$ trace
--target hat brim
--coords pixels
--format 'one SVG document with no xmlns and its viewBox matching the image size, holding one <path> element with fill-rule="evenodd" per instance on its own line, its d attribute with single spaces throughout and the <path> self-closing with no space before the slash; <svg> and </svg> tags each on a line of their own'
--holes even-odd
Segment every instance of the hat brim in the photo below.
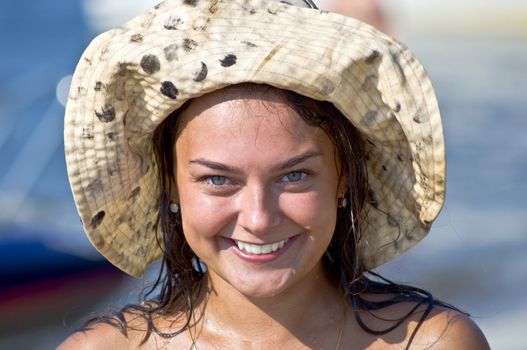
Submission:
<svg viewBox="0 0 527 350">
<path fill-rule="evenodd" d="M 74 74 L 65 118 L 65 150 L 70 183 L 85 230 L 95 247 L 116 266 L 134 276 L 142 275 L 147 265 L 160 257 L 158 222 L 159 186 L 151 142 L 152 132 L 168 115 L 188 100 L 229 85 L 247 82 L 261 83 L 293 91 L 314 99 L 332 102 L 360 131 L 367 156 L 369 187 L 367 216 L 359 249 L 364 266 L 369 269 L 376 267 L 408 250 L 424 237 L 443 206 L 445 187 L 445 155 L 442 126 L 433 88 L 423 68 L 406 47 L 370 26 L 354 19 L 322 11 L 285 5 L 278 2 L 237 0 L 221 1 L 170 1 L 163 3 L 119 28 L 103 33 L 92 42 L 83 55 Z"/>
</svg>

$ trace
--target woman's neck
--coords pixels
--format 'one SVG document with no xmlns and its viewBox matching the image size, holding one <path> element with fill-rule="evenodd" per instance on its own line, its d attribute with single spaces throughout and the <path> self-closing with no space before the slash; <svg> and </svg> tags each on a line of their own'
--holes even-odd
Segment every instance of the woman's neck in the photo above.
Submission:
<svg viewBox="0 0 527 350">
<path fill-rule="evenodd" d="M 279 345 L 292 340 L 306 344 L 316 340 L 318 334 L 334 330 L 336 335 L 341 322 L 343 307 L 343 298 L 338 286 L 323 269 L 322 264 L 318 264 L 314 271 L 294 285 L 276 296 L 264 298 L 252 298 L 242 294 L 219 276 L 211 272 L 208 277 L 206 291 L 207 295 L 196 314 L 203 316 L 198 325 L 205 338 L 225 336 L 233 340 L 244 341 L 250 341 L 256 344 L 263 344 L 264 340 Z"/>
</svg>

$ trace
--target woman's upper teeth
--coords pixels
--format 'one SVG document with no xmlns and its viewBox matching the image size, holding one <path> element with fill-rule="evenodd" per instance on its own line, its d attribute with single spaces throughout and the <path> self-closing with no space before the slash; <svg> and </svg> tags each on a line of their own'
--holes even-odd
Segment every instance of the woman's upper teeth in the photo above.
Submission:
<svg viewBox="0 0 527 350">
<path fill-rule="evenodd" d="M 287 243 L 288 239 L 286 239 L 281 241 L 269 244 L 265 244 L 261 245 L 257 244 L 252 244 L 235 240 L 235 242 L 238 248 L 252 254 L 258 255 L 271 253 L 276 251 L 280 249 Z"/>
</svg>

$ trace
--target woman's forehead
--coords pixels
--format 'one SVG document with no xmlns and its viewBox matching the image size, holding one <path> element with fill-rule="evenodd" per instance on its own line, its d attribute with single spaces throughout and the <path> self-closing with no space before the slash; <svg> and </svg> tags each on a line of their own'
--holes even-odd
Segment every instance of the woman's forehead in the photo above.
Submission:
<svg viewBox="0 0 527 350">
<path fill-rule="evenodd" d="M 282 129 L 288 127 L 296 127 L 308 126 L 290 105 L 281 91 L 272 87 L 247 85 L 247 87 L 241 86 L 230 87 L 215 91 L 194 99 L 186 109 L 181 113 L 180 117 L 178 135 L 186 129 L 196 129 L 188 126 L 199 126 L 200 131 L 210 129 L 211 131 L 235 127 L 239 130 L 249 127 L 249 131 L 252 126 L 252 122 Z"/>
<path fill-rule="evenodd" d="M 232 85 L 206 94 L 196 98 L 192 101 L 187 109 L 182 114 L 198 114 L 205 110 L 221 104 L 223 107 L 242 108 L 260 103 L 265 105 L 267 101 L 276 104 L 287 104 L 284 92 L 281 90 L 267 85 L 249 84 L 241 84 L 237 85 Z"/>
<path fill-rule="evenodd" d="M 237 93 L 236 99 L 229 96 L 225 99 L 225 94 L 219 92 L 197 99 L 193 103 L 181 116 L 181 124 L 176 141 L 176 151 L 180 157 L 182 152 L 192 154 L 218 154 L 235 156 L 252 152 L 265 152 L 269 154 L 275 151 L 286 153 L 300 153 L 309 150 L 326 153 L 332 144 L 325 132 L 320 128 L 307 124 L 282 96 L 275 94 L 275 98 L 258 98 L 264 95 L 272 95 L 260 92 L 250 91 Z M 252 153 L 251 157 L 258 156 Z"/>
</svg>

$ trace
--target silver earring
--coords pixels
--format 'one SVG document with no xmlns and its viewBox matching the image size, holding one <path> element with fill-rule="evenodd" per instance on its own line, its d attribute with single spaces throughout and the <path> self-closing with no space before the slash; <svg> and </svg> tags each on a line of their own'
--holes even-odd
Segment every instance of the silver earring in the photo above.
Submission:
<svg viewBox="0 0 527 350">
<path fill-rule="evenodd" d="M 195 256 L 194 256 L 191 261 L 193 269 L 197 272 L 204 273 L 206 273 L 208 268 L 207 267 L 207 266 L 202 260 Z"/>
<path fill-rule="evenodd" d="M 175 214 L 177 214 L 179 211 L 179 205 L 176 203 L 171 203 L 169 206 L 170 211 Z"/>
<path fill-rule="evenodd" d="M 346 208 L 347 206 L 347 198 L 345 197 L 343 197 L 339 199 L 338 207 L 341 208 Z"/>
</svg>

